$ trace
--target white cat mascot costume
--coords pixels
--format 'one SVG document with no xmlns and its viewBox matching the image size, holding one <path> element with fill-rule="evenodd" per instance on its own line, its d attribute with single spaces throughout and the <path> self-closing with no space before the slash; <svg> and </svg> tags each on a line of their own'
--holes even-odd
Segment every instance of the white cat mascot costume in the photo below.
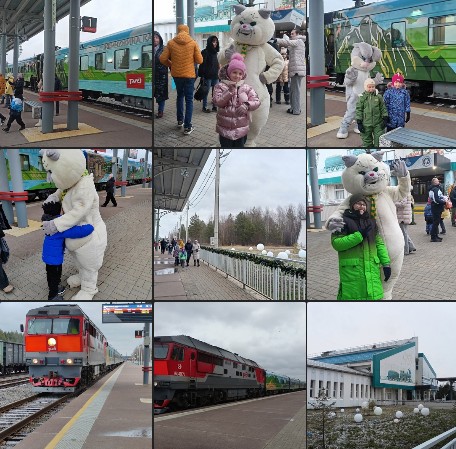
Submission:
<svg viewBox="0 0 456 449">
<path fill-rule="evenodd" d="M 350 125 L 355 118 L 356 112 L 356 105 L 360 94 L 364 93 L 364 82 L 370 77 L 370 72 L 376 66 L 376 62 L 380 61 L 382 54 L 378 48 L 363 42 L 359 43 L 355 43 L 351 55 L 351 65 L 346 71 L 344 81 L 346 88 L 346 96 L 347 108 L 339 129 L 337 133 L 337 138 L 343 139 L 348 137 L 348 130 Z M 384 78 L 379 72 L 373 79 L 376 85 L 382 83 Z M 356 126 L 355 132 L 359 132 Z"/>
<path fill-rule="evenodd" d="M 404 257 L 404 238 L 397 219 L 395 202 L 402 200 L 409 194 L 411 186 L 410 176 L 404 161 L 394 161 L 393 168 L 398 179 L 398 186 L 390 187 L 390 168 L 382 161 L 383 151 L 370 154 L 364 153 L 357 156 L 352 155 L 342 156 L 346 167 L 342 174 L 342 182 L 345 189 L 352 194 L 363 194 L 368 200 L 371 217 L 375 219 L 380 233 L 386 245 L 391 262 L 391 277 L 387 282 L 383 282 L 384 294 L 384 299 L 388 300 L 392 299 L 392 290 L 399 277 Z M 349 197 L 344 200 L 336 211 L 327 219 L 326 228 L 334 232 L 343 228 L 342 213 L 349 208 Z"/>
<path fill-rule="evenodd" d="M 73 299 L 78 301 L 91 300 L 98 291 L 97 284 L 98 272 L 102 265 L 107 242 L 106 226 L 101 217 L 99 210 L 99 198 L 94 184 L 93 175 L 86 172 L 86 159 L 82 150 L 78 149 L 66 149 L 62 150 L 41 150 L 44 168 L 58 189 L 55 193 L 49 196 L 46 202 L 61 201 L 64 213 L 61 217 L 42 223 L 46 234 L 52 235 L 58 232 L 62 232 L 76 225 L 89 224 L 93 225 L 94 229 L 93 233 L 85 238 L 73 239 L 66 239 L 65 244 L 66 248 L 73 256 L 79 273 L 69 277 L 66 281 L 71 288 L 81 286 L 81 289 Z"/>
<path fill-rule="evenodd" d="M 256 146 L 256 139 L 268 119 L 270 104 L 269 94 L 266 85 L 276 81 L 282 71 L 284 64 L 281 54 L 266 42 L 274 35 L 275 29 L 274 23 L 270 17 L 271 11 L 240 5 L 234 5 L 236 15 L 231 22 L 231 40 L 229 46 L 219 53 L 219 62 L 223 66 L 229 62 L 232 54 L 236 52 L 243 55 L 247 74 L 245 82 L 255 90 L 261 102 L 260 107 L 255 111 L 251 112 L 251 119 L 250 128 L 247 138 L 246 146 Z M 266 66 L 270 67 L 265 71 Z"/>
</svg>

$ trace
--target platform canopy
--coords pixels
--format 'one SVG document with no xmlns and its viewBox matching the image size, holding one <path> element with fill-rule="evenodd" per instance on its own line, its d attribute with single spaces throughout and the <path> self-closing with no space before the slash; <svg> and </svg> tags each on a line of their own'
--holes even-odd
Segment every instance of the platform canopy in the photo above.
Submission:
<svg viewBox="0 0 456 449">
<path fill-rule="evenodd" d="M 211 152 L 211 149 L 154 149 L 153 163 L 154 173 L 153 186 L 154 184 L 154 207 L 161 210 L 169 210 L 175 212 L 182 211 L 191 194 L 194 187 Z"/>
<path fill-rule="evenodd" d="M 45 0 L 0 0 L 0 24 L 1 34 L 7 33 L 7 51 L 12 50 L 14 45 L 14 37 L 16 30 L 16 24 L 18 33 L 21 37 L 21 42 L 28 40 L 39 33 L 44 30 L 44 18 L 43 14 L 44 10 Z M 69 14 L 70 4 L 70 0 L 56 0 L 56 22 Z M 90 2 L 90 0 L 81 0 L 80 5 L 82 6 Z M 3 17 L 6 17 L 6 29 L 3 29 Z"/>
</svg>

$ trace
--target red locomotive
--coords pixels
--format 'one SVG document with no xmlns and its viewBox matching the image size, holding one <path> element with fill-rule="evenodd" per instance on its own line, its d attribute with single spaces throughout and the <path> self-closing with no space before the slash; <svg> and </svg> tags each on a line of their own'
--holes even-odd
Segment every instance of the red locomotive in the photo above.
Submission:
<svg viewBox="0 0 456 449">
<path fill-rule="evenodd" d="M 123 362 L 122 356 L 114 349 L 110 347 L 105 337 L 77 304 L 70 305 L 56 304 L 33 309 L 26 314 L 25 339 L 25 357 L 34 391 L 41 392 L 71 392 L 90 383 L 94 379 Z"/>
</svg>

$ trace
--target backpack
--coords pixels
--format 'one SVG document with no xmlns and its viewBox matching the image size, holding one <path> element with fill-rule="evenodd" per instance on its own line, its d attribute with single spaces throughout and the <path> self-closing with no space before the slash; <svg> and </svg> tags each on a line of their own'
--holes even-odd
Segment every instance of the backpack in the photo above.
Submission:
<svg viewBox="0 0 456 449">
<path fill-rule="evenodd" d="M 12 110 L 16 112 L 22 112 L 23 108 L 23 105 L 21 100 L 17 98 L 14 98 L 11 103 L 10 108 Z"/>
</svg>

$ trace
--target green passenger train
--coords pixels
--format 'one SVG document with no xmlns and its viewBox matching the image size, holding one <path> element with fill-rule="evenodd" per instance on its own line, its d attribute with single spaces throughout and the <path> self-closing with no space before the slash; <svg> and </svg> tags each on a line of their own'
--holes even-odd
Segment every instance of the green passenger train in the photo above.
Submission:
<svg viewBox="0 0 456 449">
<path fill-rule="evenodd" d="M 342 85 L 345 72 L 350 64 L 350 54 L 355 43 L 365 42 L 379 48 L 382 52 L 382 58 L 374 70 L 382 73 L 387 83 L 396 72 L 403 73 L 412 98 L 431 96 L 456 99 L 456 0 L 386 0 L 384 1 L 327 13 L 325 15 L 325 59 L 328 74 L 335 74 L 337 83 Z"/>
</svg>

